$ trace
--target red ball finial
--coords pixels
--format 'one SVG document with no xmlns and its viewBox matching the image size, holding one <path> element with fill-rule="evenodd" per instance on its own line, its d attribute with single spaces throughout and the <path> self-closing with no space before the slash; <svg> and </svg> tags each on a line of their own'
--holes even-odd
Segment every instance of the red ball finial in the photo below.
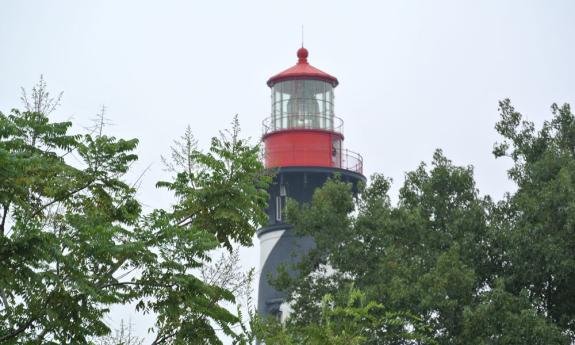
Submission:
<svg viewBox="0 0 575 345">
<path fill-rule="evenodd" d="M 308 51 L 306 48 L 302 47 L 297 51 L 297 56 L 299 60 L 300 63 L 307 62 L 308 52 Z"/>
</svg>

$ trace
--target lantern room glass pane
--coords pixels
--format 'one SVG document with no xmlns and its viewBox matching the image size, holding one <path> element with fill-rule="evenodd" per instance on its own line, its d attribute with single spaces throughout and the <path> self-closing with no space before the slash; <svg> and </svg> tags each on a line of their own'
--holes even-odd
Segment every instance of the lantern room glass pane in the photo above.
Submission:
<svg viewBox="0 0 575 345">
<path fill-rule="evenodd" d="M 275 84 L 272 88 L 272 130 L 276 130 L 296 128 L 334 130 L 333 86 L 327 82 L 316 80 L 287 80 Z"/>
</svg>

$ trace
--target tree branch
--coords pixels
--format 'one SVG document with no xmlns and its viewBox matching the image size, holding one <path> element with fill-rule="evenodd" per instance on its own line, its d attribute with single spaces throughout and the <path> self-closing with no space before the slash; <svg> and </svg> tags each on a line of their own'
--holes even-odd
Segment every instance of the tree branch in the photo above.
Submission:
<svg viewBox="0 0 575 345">
<path fill-rule="evenodd" d="M 166 284 L 150 284 L 138 282 L 113 282 L 115 283 L 110 283 L 98 285 L 98 288 L 103 289 L 110 287 L 116 286 L 131 285 L 137 286 L 142 285 L 153 286 L 157 287 L 172 288 L 173 286 L 174 285 Z"/>
<path fill-rule="evenodd" d="M 52 205 L 58 202 L 60 202 L 89 187 L 90 187 L 90 185 L 96 181 L 95 179 L 91 179 L 89 182 L 82 186 L 76 189 L 70 191 L 60 198 L 57 198 L 45 204 L 40 207 L 35 211 L 32 213 L 31 217 L 35 217 L 40 214 L 43 210 Z"/>
<path fill-rule="evenodd" d="M 152 345 L 157 345 L 162 343 L 169 339 L 177 334 L 177 331 L 174 331 L 170 333 L 162 336 L 159 333 L 155 340 L 150 344 Z"/>
<path fill-rule="evenodd" d="M 5 335 L 0 336 L 0 342 L 3 342 L 7 340 L 15 337 L 26 330 L 27 328 L 31 326 L 34 321 L 36 321 L 36 318 L 30 318 L 27 322 L 23 324 L 15 330 Z"/>
<path fill-rule="evenodd" d="M 10 205 L 10 203 L 5 204 L 7 205 L 2 204 L 3 208 L 3 212 L 2 219 L 0 223 L 0 235 L 3 235 L 5 230 L 5 223 Z"/>
</svg>

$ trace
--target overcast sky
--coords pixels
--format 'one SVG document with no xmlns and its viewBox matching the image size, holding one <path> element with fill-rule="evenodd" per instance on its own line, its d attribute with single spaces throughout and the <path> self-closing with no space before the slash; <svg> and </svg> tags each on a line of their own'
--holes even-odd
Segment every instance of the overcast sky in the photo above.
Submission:
<svg viewBox="0 0 575 345">
<path fill-rule="evenodd" d="M 88 125 L 104 104 L 111 123 L 108 133 L 125 138 L 138 137 L 140 161 L 129 178 L 133 180 L 148 167 L 139 194 L 148 207 L 166 207 L 171 196 L 154 188 L 155 181 L 166 178 L 159 156 L 167 153 L 172 140 L 180 136 L 188 123 L 204 148 L 219 130 L 228 127 L 234 114 L 238 114 L 245 135 L 259 141 L 262 120 L 270 114 L 270 99 L 266 79 L 296 63 L 296 51 L 301 44 L 301 25 L 305 25 L 305 43 L 311 64 L 337 77 L 335 112 L 345 121 L 345 147 L 363 154 L 366 176 L 378 171 L 394 179 L 394 199 L 407 171 L 414 170 L 421 161 L 429 161 L 435 148 L 440 148 L 458 165 L 473 165 L 479 190 L 498 199 L 513 187 L 505 175 L 510 162 L 494 159 L 491 150 L 498 137 L 493 128 L 498 118 L 498 100 L 509 97 L 518 110 L 538 124 L 549 118 L 552 102 L 575 104 L 575 1 L 310 1 L 47 1 L 3 0 L 0 4 L 0 112 L 20 105 L 20 86 L 31 88 L 43 73 L 52 92 L 64 91 L 63 104 L 53 116 L 55 121 L 72 119 L 79 130 Z M 259 248 L 256 240 L 253 247 L 241 252 L 245 267 L 258 266 Z M 132 317 L 142 335 L 147 327 L 138 317 L 117 312 L 110 320 Z"/>
</svg>

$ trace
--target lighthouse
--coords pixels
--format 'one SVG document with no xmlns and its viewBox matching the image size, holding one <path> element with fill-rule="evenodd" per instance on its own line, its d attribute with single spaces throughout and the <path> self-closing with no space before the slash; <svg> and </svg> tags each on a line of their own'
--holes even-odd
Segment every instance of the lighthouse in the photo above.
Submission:
<svg viewBox="0 0 575 345">
<path fill-rule="evenodd" d="M 271 77 L 267 83 L 271 90 L 271 115 L 263 121 L 263 135 L 265 168 L 274 171 L 274 179 L 268 190 L 270 197 L 267 213 L 269 218 L 268 225 L 258 230 L 257 234 L 260 242 L 260 273 L 258 293 L 258 313 L 263 316 L 285 317 L 286 307 L 283 294 L 269 285 L 269 276 L 276 274 L 278 266 L 295 262 L 314 245 L 312 238 L 297 236 L 291 226 L 285 220 L 283 211 L 287 198 L 294 199 L 300 203 L 310 202 L 314 191 L 325 183 L 328 178 L 338 175 L 341 180 L 357 185 L 358 181 L 366 181 L 363 172 L 363 159 L 360 155 L 344 148 L 343 120 L 335 115 L 334 106 L 334 90 L 338 84 L 337 78 L 310 65 L 308 61 L 309 51 L 302 47 L 297 52 L 298 62 L 292 67 Z"/>
</svg>

